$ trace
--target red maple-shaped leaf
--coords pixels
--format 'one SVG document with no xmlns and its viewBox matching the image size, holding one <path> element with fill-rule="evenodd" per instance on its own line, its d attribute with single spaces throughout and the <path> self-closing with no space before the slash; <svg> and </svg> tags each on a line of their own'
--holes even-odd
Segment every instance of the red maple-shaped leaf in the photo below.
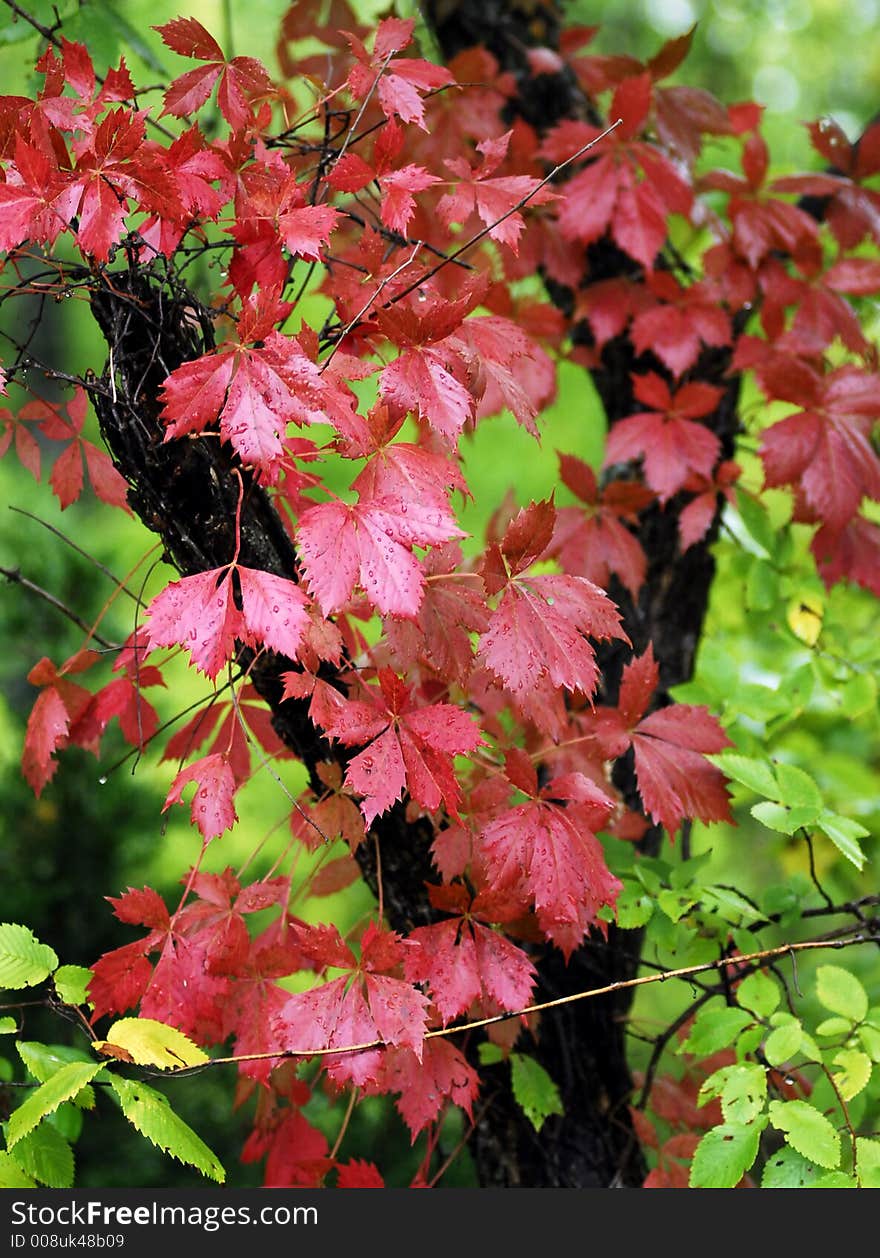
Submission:
<svg viewBox="0 0 880 1258">
<path fill-rule="evenodd" d="M 446 68 L 421 59 L 395 56 L 410 44 L 414 27 L 414 19 L 385 18 L 377 26 L 372 55 L 367 51 L 360 39 L 349 31 L 344 32 L 357 61 L 350 73 L 346 85 L 356 99 L 362 99 L 375 91 L 384 114 L 390 119 L 397 115 L 405 122 L 411 122 L 426 130 L 422 94 L 450 84 L 455 80 Z"/>
<path fill-rule="evenodd" d="M 349 1162 L 339 1166 L 337 1178 L 337 1188 L 385 1188 L 385 1181 L 375 1164 L 361 1159 L 353 1159 Z"/>
<path fill-rule="evenodd" d="M 459 1106 L 472 1118 L 473 1103 L 478 1095 L 480 1083 L 479 1076 L 460 1051 L 448 1039 L 433 1038 L 425 1041 L 421 1056 L 404 1047 L 392 1047 L 385 1051 L 374 1082 L 370 1083 L 365 1090 L 369 1093 L 400 1093 L 395 1105 L 408 1126 L 413 1141 L 423 1129 L 436 1120 L 447 1100 Z"/>
<path fill-rule="evenodd" d="M 204 63 L 176 78 L 165 91 L 163 112 L 180 118 L 198 111 L 208 98 L 215 83 L 219 80 L 217 102 L 223 115 L 235 130 L 245 126 L 253 119 L 251 101 L 269 89 L 270 81 L 264 67 L 255 58 L 240 56 L 227 60 L 218 44 L 196 18 L 176 18 L 162 26 L 154 27 L 169 48 L 181 55 Z"/>
<path fill-rule="evenodd" d="M 614 903 L 623 885 L 609 871 L 595 831 L 609 818 L 615 802 L 580 772 L 557 777 L 538 792 L 535 779 L 532 799 L 500 814 L 484 826 L 479 836 L 479 852 L 494 890 L 517 890 L 533 903 L 541 931 L 569 957 L 582 941 L 587 929 L 596 922 L 599 908 Z"/>
<path fill-rule="evenodd" d="M 206 843 L 232 827 L 238 819 L 233 802 L 236 785 L 235 778 L 227 759 L 219 754 L 213 754 L 195 761 L 179 772 L 172 783 L 163 806 L 163 813 L 174 803 L 181 803 L 184 788 L 194 782 L 197 788 L 192 800 L 190 813 L 193 824 L 197 825 Z"/>
<path fill-rule="evenodd" d="M 294 660 L 308 622 L 307 599 L 295 582 L 262 571 L 232 564 L 172 582 L 152 600 L 146 611 L 146 631 L 150 647 L 181 645 L 188 647 L 195 667 L 213 679 L 233 655 L 236 641 L 240 640 L 252 646 L 263 645 Z M 233 597 L 232 574 L 237 573 L 240 582 L 242 609 L 237 608 Z"/>
<path fill-rule="evenodd" d="M 664 503 L 681 489 L 692 474 L 710 477 L 721 448 L 719 439 L 708 427 L 695 421 L 715 410 L 722 396 L 721 389 L 701 382 L 686 383 L 673 394 L 663 379 L 654 373 L 633 377 L 635 397 L 649 409 L 615 422 L 609 434 L 604 461 L 606 467 L 641 457 L 647 483 Z"/>
<path fill-rule="evenodd" d="M 524 575 L 527 568 L 548 549 L 555 522 L 555 507 L 548 500 L 523 509 L 509 526 L 501 543 L 490 548 L 483 566 L 483 577 L 491 594 L 503 590 L 499 604 L 490 617 L 489 628 L 480 638 L 478 654 L 516 698 L 546 679 L 553 686 L 592 695 L 598 678 L 595 652 L 588 639 L 624 638 L 618 611 L 604 593 L 585 578 L 562 574 Z"/>
<path fill-rule="evenodd" d="M 880 388 L 876 375 L 847 364 L 824 375 L 815 367 L 802 361 L 786 358 L 773 360 L 756 372 L 760 385 L 769 397 L 790 402 L 802 409 L 764 430 L 760 452 L 767 486 L 797 485 L 816 516 L 834 531 L 840 532 L 857 513 L 864 497 L 880 500 L 880 462 L 871 443 L 871 433 L 880 413 Z"/>
<path fill-rule="evenodd" d="M 360 962 L 342 941 L 333 927 L 324 927 L 318 935 L 320 956 L 326 956 L 332 965 L 348 970 L 348 974 L 301 993 L 290 994 L 274 1024 L 281 1046 L 290 1051 L 325 1049 L 350 1050 L 377 1042 L 410 1048 L 419 1059 L 422 1054 L 428 1000 L 412 984 L 389 973 L 399 967 L 408 949 L 407 943 L 394 933 L 380 931 L 371 923 L 362 937 Z M 383 1055 L 380 1050 L 363 1048 L 330 1056 L 328 1071 L 337 1082 L 352 1082 L 359 1086 L 376 1077 Z"/>
<path fill-rule="evenodd" d="M 532 205 L 540 205 L 558 199 L 558 194 L 548 187 L 542 187 L 539 179 L 524 175 L 494 176 L 495 172 L 507 157 L 512 130 L 496 138 L 482 141 L 476 146 L 483 159 L 473 171 L 465 158 L 448 159 L 445 164 L 458 181 L 453 191 L 442 197 L 437 206 L 438 217 L 447 227 L 453 223 L 464 223 L 475 212 L 488 230 L 489 236 L 517 252 L 519 237 L 526 223 L 518 211 L 527 198 Z"/>
<path fill-rule="evenodd" d="M 635 598 L 645 579 L 647 559 L 640 543 L 626 525 L 636 521 L 640 513 L 654 498 L 647 487 L 632 482 L 611 481 L 600 491 L 593 468 L 571 455 L 559 454 L 560 476 L 563 483 L 581 500 L 582 506 L 558 508 L 552 543 L 547 553 L 558 557 L 560 564 L 567 573 L 587 578 L 600 588 L 607 588 L 611 573 L 615 574 Z"/>
<path fill-rule="evenodd" d="M 631 661 L 623 670 L 618 709 L 603 709 L 600 715 L 599 738 L 605 755 L 618 758 L 632 745 L 639 793 L 648 814 L 654 822 L 665 827 L 671 841 L 685 818 L 707 822 L 732 820 L 725 776 L 704 757 L 733 745 L 714 716 L 702 705 L 674 704 L 643 716 L 659 683 L 659 669 L 650 644 L 643 655 Z"/>
<path fill-rule="evenodd" d="M 59 669 L 45 656 L 29 671 L 27 681 L 42 688 L 28 719 L 22 753 L 22 772 L 38 798 L 59 767 L 53 755 L 72 741 L 96 751 L 96 741 L 92 730 L 80 730 L 80 725 L 86 716 L 92 701 L 92 694 L 85 688 L 70 680 L 70 674 L 85 671 L 94 661 L 93 652 L 78 652 Z"/>
<path fill-rule="evenodd" d="M 65 442 L 66 446 L 54 463 L 50 479 L 51 486 L 63 511 L 80 497 L 84 484 L 83 461 L 87 469 L 96 497 L 131 514 L 127 499 L 128 485 L 116 469 L 106 451 L 100 449 L 82 435 L 88 411 L 88 399 L 84 389 L 78 386 L 66 407 L 39 400 L 31 403 L 24 408 L 24 417 L 38 422 L 41 433 L 50 440 Z"/>
<path fill-rule="evenodd" d="M 703 345 L 719 347 L 730 343 L 732 332 L 729 316 L 718 300 L 718 295 L 709 282 L 697 282 L 683 288 L 670 273 L 657 271 L 646 277 L 647 288 L 658 302 L 637 313 L 633 319 L 631 333 L 634 346 L 639 354 L 651 349 L 677 378 L 695 364 Z"/>
<path fill-rule="evenodd" d="M 427 983 L 444 1024 L 466 1011 L 475 1000 L 485 997 L 491 1003 L 487 1008 L 511 1011 L 522 1009 L 529 1003 L 535 980 L 535 969 L 527 955 L 506 938 L 476 920 L 481 916 L 479 896 L 472 903 L 464 887 L 437 888 L 431 898 L 437 907 L 460 910 L 459 915 L 433 925 L 417 928 L 407 938 L 419 947 L 407 955 L 405 962 L 406 977 L 413 983 Z"/>
<path fill-rule="evenodd" d="M 836 531 L 826 525 L 817 530 L 811 542 L 811 550 L 815 558 L 818 572 L 827 588 L 842 580 L 847 579 L 870 591 L 880 598 L 880 526 L 860 515 L 851 519 L 842 531 Z"/>
<path fill-rule="evenodd" d="M 314 700 L 309 713 L 323 726 L 326 736 L 348 746 L 369 745 L 349 762 L 344 784 L 362 798 L 361 808 L 367 826 L 401 797 L 405 786 L 415 801 L 431 812 L 442 804 L 454 814 L 462 797 L 453 770 L 453 756 L 471 754 L 483 741 L 480 731 L 470 714 L 453 704 L 421 706 L 412 701 L 411 692 L 390 669 L 379 670 L 380 690 L 364 687 L 362 700 L 324 707 Z M 327 696 L 327 686 L 320 693 Z"/>
</svg>

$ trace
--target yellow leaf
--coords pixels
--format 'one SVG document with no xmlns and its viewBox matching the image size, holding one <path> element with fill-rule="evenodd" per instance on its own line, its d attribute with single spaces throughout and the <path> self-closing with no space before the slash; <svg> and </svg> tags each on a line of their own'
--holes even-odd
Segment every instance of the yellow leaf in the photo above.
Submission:
<svg viewBox="0 0 880 1258">
<path fill-rule="evenodd" d="M 124 1018 L 116 1022 L 109 1028 L 106 1039 L 93 1041 L 92 1046 L 95 1051 L 142 1065 L 148 1065 L 163 1069 L 176 1069 L 203 1064 L 209 1061 L 209 1057 L 178 1029 L 149 1018 Z"/>
<path fill-rule="evenodd" d="M 824 607 L 820 598 L 813 593 L 804 592 L 790 601 L 787 610 L 787 623 L 793 634 L 806 645 L 811 647 L 816 644 L 822 629 Z"/>
</svg>

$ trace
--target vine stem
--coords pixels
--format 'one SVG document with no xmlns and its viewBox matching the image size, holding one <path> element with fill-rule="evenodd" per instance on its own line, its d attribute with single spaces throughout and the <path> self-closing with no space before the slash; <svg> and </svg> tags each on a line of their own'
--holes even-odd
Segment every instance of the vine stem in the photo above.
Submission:
<svg viewBox="0 0 880 1258">
<path fill-rule="evenodd" d="M 423 1039 L 442 1038 L 557 1008 L 584 1000 L 653 984 L 735 966 L 739 967 L 805 951 L 831 948 L 838 949 L 872 941 L 860 932 L 849 937 L 794 942 L 746 954 L 739 954 L 699 964 L 615 982 L 485 1018 L 426 1031 Z M 281 1051 L 218 1057 L 200 1065 L 162 1072 L 162 1077 L 198 1073 L 209 1067 L 254 1061 L 347 1054 L 385 1047 L 385 1040 L 375 1039 L 368 1041 L 335 1047 L 281 1050 Z"/>
</svg>

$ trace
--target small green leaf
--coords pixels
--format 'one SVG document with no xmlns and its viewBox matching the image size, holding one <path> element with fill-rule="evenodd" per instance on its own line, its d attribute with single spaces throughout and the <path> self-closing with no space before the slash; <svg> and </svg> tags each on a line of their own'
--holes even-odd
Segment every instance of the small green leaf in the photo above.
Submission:
<svg viewBox="0 0 880 1258">
<path fill-rule="evenodd" d="M 504 1059 L 504 1052 L 500 1046 L 489 1041 L 485 1041 L 478 1046 L 478 1054 L 481 1064 L 486 1065 L 496 1064 L 500 1062 Z"/>
<path fill-rule="evenodd" d="M 826 1038 L 835 1038 L 843 1035 L 848 1036 L 852 1030 L 852 1022 L 850 1019 L 835 1016 L 825 1019 L 816 1026 L 815 1031 L 816 1035 Z"/>
<path fill-rule="evenodd" d="M 729 777 L 746 786 L 756 794 L 772 799 L 777 797 L 778 787 L 769 761 L 745 756 L 732 752 L 721 752 L 707 757 Z"/>
<path fill-rule="evenodd" d="M 663 889 L 657 897 L 657 905 L 666 916 L 673 922 L 677 922 L 694 907 L 696 901 L 693 897 L 672 889 Z"/>
<path fill-rule="evenodd" d="M 786 1020 L 776 1027 L 768 1036 L 764 1045 L 764 1054 L 769 1064 L 774 1067 L 778 1067 L 792 1060 L 801 1050 L 803 1039 L 803 1031 L 800 1021 L 789 1015 L 785 1015 Z"/>
<path fill-rule="evenodd" d="M 36 985 L 44 981 L 58 965 L 58 957 L 51 948 L 40 943 L 28 928 L 14 923 L 1 923 L 0 928 L 0 988 L 17 989 Z"/>
<path fill-rule="evenodd" d="M 761 920 L 763 916 L 746 898 L 731 888 L 714 885 L 704 888 L 702 899 L 709 908 L 714 904 L 720 910 L 727 910 L 732 918 L 749 922 L 753 922 Z"/>
<path fill-rule="evenodd" d="M 823 1189 L 857 1188 L 858 1184 L 855 1178 L 841 1171 L 833 1171 L 818 1178 L 813 1185 L 814 1188 Z"/>
<path fill-rule="evenodd" d="M 512 1085 L 513 1095 L 536 1131 L 540 1130 L 546 1118 L 553 1114 L 563 1114 L 564 1110 L 558 1088 L 547 1072 L 535 1058 L 519 1053 L 511 1053 Z"/>
<path fill-rule="evenodd" d="M 0 1151 L 0 1189 L 20 1189 L 37 1187 L 37 1181 L 27 1174 L 9 1153 Z"/>
<path fill-rule="evenodd" d="M 119 1101 L 123 1114 L 132 1125 L 153 1144 L 179 1161 L 193 1166 L 204 1175 L 220 1183 L 225 1181 L 225 1172 L 221 1163 L 193 1130 L 176 1115 L 163 1095 L 141 1083 L 110 1075 L 110 1084 Z"/>
<path fill-rule="evenodd" d="M 73 1099 L 77 1094 L 102 1068 L 100 1063 L 85 1063 L 73 1062 L 60 1068 L 47 1082 L 39 1086 L 10 1116 L 7 1127 L 7 1145 L 10 1150 L 24 1137 L 35 1128 L 39 1122 L 64 1102 Z"/>
<path fill-rule="evenodd" d="M 761 1183 L 762 1188 L 811 1188 L 820 1174 L 820 1168 L 789 1146 L 785 1146 L 767 1160 L 764 1167 Z"/>
<path fill-rule="evenodd" d="M 756 557 L 750 567 L 746 582 L 746 605 L 750 610 L 769 611 L 777 601 L 780 586 L 779 575 L 770 563 L 763 559 Z"/>
<path fill-rule="evenodd" d="M 735 1007 L 712 1007 L 705 1006 L 700 1011 L 687 1038 L 678 1048 L 677 1053 L 690 1053 L 700 1056 L 708 1056 L 733 1044 L 742 1030 L 753 1021 L 752 1015 L 746 1011 Z"/>
<path fill-rule="evenodd" d="M 862 1188 L 880 1188 L 880 1140 L 858 1137 L 856 1141 L 856 1159 L 859 1183 Z"/>
<path fill-rule="evenodd" d="M 72 1188 L 74 1177 L 74 1156 L 70 1145 L 50 1122 L 41 1124 L 18 1141 L 11 1155 L 20 1168 L 30 1177 L 49 1188 Z"/>
<path fill-rule="evenodd" d="M 776 553 L 778 545 L 778 532 L 773 526 L 765 506 L 755 498 L 748 495 L 743 489 L 737 492 L 737 509 L 740 520 L 745 529 L 747 536 L 742 536 L 741 532 L 737 531 L 737 537 L 748 550 L 764 559 L 768 559 Z M 729 512 L 730 517 L 734 512 Z"/>
<path fill-rule="evenodd" d="M 85 967 L 73 965 L 66 965 L 58 968 L 53 975 L 53 981 L 59 998 L 66 1004 L 77 1006 L 88 1004 L 88 985 L 93 976 L 91 970 Z"/>
<path fill-rule="evenodd" d="M 840 1137 L 828 1119 L 805 1101 L 795 1100 L 786 1102 L 772 1101 L 768 1107 L 771 1124 L 783 1132 L 788 1143 L 805 1157 L 827 1169 L 836 1169 L 839 1165 L 841 1153 Z"/>
<path fill-rule="evenodd" d="M 695 1151 L 690 1170 L 689 1186 L 693 1188 L 734 1188 L 752 1166 L 757 1155 L 760 1136 L 763 1126 L 759 1121 L 748 1126 L 736 1124 L 724 1124 L 714 1128 L 703 1136 Z"/>
<path fill-rule="evenodd" d="M 864 1053 L 855 1048 L 844 1048 L 834 1056 L 833 1063 L 839 1068 L 834 1075 L 834 1080 L 838 1090 L 845 1101 L 850 1101 L 866 1088 L 871 1079 L 872 1069 L 871 1059 Z"/>
<path fill-rule="evenodd" d="M 776 775 L 779 786 L 778 799 L 791 809 L 805 809 L 817 816 L 823 806 L 823 798 L 818 786 L 808 774 L 796 766 L 781 761 L 776 767 Z"/>
<path fill-rule="evenodd" d="M 751 815 L 768 828 L 787 835 L 792 835 L 803 823 L 792 815 L 792 811 L 781 804 L 767 800 L 754 805 L 750 809 Z"/>
<path fill-rule="evenodd" d="M 767 1097 L 767 1079 L 765 1069 L 757 1063 L 744 1063 L 730 1067 L 721 1092 L 721 1100 L 722 1112 L 725 1123 L 736 1125 L 749 1125 L 764 1109 Z"/>
<path fill-rule="evenodd" d="M 816 989 L 818 998 L 822 1005 L 831 1012 L 856 1023 L 863 1022 L 868 1012 L 868 997 L 860 981 L 849 971 L 835 965 L 824 965 L 817 968 L 816 981 Z"/>
<path fill-rule="evenodd" d="M 654 904 L 652 897 L 635 883 L 626 883 L 615 904 L 617 925 L 622 929 L 635 929 L 646 924 L 653 914 Z"/>
<path fill-rule="evenodd" d="M 874 1063 L 880 1062 L 880 1030 L 874 1027 L 867 1025 L 863 1025 L 859 1027 L 857 1032 L 859 1040 L 864 1050 Z"/>
<path fill-rule="evenodd" d="M 753 1011 L 757 1016 L 765 1018 L 774 1012 L 780 1002 L 781 996 L 779 985 L 775 980 L 760 971 L 756 971 L 741 982 L 736 991 L 737 1002 L 741 1007 Z"/>
<path fill-rule="evenodd" d="M 863 869 L 866 857 L 857 839 L 869 836 L 869 831 L 851 819 L 823 809 L 818 818 L 816 824 L 838 849 L 859 871 Z"/>
<path fill-rule="evenodd" d="M 16 1018 L 9 1016 L 4 1016 L 0 1018 L 0 1034 L 14 1034 L 19 1030 Z"/>
</svg>

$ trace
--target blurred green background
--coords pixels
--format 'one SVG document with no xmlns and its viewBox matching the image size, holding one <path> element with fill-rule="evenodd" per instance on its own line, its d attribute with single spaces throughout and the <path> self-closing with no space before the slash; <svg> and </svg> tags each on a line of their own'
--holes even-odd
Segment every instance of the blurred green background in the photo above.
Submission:
<svg viewBox="0 0 880 1258">
<path fill-rule="evenodd" d="M 25 674 L 45 654 L 58 664 L 83 644 L 83 632 L 17 584 L 0 585 L 0 629 L 7 647 L 0 658 L 0 881 L 3 919 L 23 922 L 57 951 L 63 963 L 88 964 L 104 951 L 132 938 L 99 899 L 148 882 L 173 903 L 180 875 L 200 850 L 185 808 L 159 815 L 173 768 L 148 753 L 137 762 L 111 726 L 99 762 L 77 748 L 62 755 L 59 771 L 38 802 L 20 778 L 19 759 L 26 718 L 36 695 Z M 719 569 L 695 683 L 680 696 L 727 713 L 744 743 L 771 737 L 776 751 L 815 773 L 832 804 L 875 831 L 880 817 L 880 761 L 875 688 L 861 708 L 847 697 L 856 658 L 859 674 L 875 674 L 876 603 L 858 590 L 838 589 L 824 603 L 830 653 L 809 649 L 786 628 L 783 601 L 759 608 L 746 605 L 757 554 L 727 534 L 717 546 Z M 801 123 L 830 113 L 853 138 L 876 112 L 880 83 L 879 0 L 745 3 L 656 0 L 611 6 L 575 0 L 568 7 L 571 21 L 602 25 L 593 49 L 647 56 L 697 22 L 693 50 L 674 80 L 708 88 L 726 101 L 754 98 L 767 105 L 767 131 L 779 172 L 814 163 Z M 114 590 L 96 561 L 149 597 L 172 575 L 149 554 L 154 539 L 137 523 L 83 500 L 61 513 L 44 476 L 38 486 L 23 474 L 11 453 L 0 463 L 0 566 L 20 571 L 91 623 Z M 600 407 L 581 369 L 563 363 L 558 398 L 542 418 L 539 446 L 506 415 L 483 423 L 467 445 L 465 471 L 474 498 L 464 510 L 464 525 L 477 538 L 509 486 L 522 505 L 555 489 L 558 448 L 599 464 L 605 433 Z M 100 69 L 125 56 L 137 80 L 162 85 L 185 67 L 148 28 L 177 16 L 197 16 L 229 50 L 260 56 L 274 72 L 274 31 L 286 5 L 269 0 L 232 3 L 96 0 L 58 5 L 68 37 L 86 43 Z M 806 874 L 806 851 L 752 821 L 745 800 L 735 828 L 694 829 L 693 851 L 711 853 L 713 875 L 751 894 Z M 177 1186 L 203 1182 L 109 1119 L 107 1127 L 87 1122 L 77 1150 L 82 1186 Z M 241 825 L 211 846 L 205 867 L 268 872 L 287 842 L 288 799 L 264 769 L 236 798 Z M 227 1165 L 231 1184 L 259 1184 L 261 1168 L 237 1163 L 251 1112 L 229 1110 L 229 1076 L 205 1075 L 194 1088 L 172 1083 L 174 1104 Z M 361 1108 L 345 1147 L 360 1157 L 381 1146 L 393 1151 L 391 1182 L 407 1183 L 418 1156 L 392 1106 L 378 1100 Z M 74 370 L 103 367 L 103 348 L 90 322 L 72 301 L 53 309 L 37 352 Z M 29 91 L 38 38 L 0 2 L 0 81 L 7 93 Z M 298 903 L 295 910 L 311 920 L 336 920 L 343 930 L 372 909 L 368 894 L 359 886 L 332 897 Z M 636 1009 L 645 1028 L 657 1027 L 689 997 L 671 984 L 642 994 Z M 845 897 L 865 886 L 829 845 L 816 853 L 830 895 Z M 168 720 L 203 692 L 182 666 L 167 693 L 148 695 Z M 817 589 L 803 536 L 780 586 L 782 598 Z M 117 597 L 100 623 L 105 636 L 121 641 L 133 628 L 131 602 Z M 28 1038 L 53 1037 L 58 1028 L 29 1014 Z M 311 1115 L 333 1137 L 340 1118 L 329 1106 Z M 806 669 L 816 680 L 792 697 L 785 686 Z M 28 8 L 50 26 L 55 5 L 36 0 Z M 445 1183 L 470 1182 L 466 1153 Z M 864 975 L 871 974 L 872 956 L 846 958 Z M 296 768 L 280 767 L 289 790 L 300 789 Z M 760 486 L 758 468 L 745 457 L 747 477 Z M 787 517 L 782 494 L 774 506 L 778 525 Z M 304 883 L 314 860 L 304 857 L 299 864 Z M 91 557 L 82 556 L 47 526 L 59 531 Z M 34 313 L 15 309 L 16 321 Z M 634 1044 L 636 1065 L 645 1051 Z"/>
</svg>

